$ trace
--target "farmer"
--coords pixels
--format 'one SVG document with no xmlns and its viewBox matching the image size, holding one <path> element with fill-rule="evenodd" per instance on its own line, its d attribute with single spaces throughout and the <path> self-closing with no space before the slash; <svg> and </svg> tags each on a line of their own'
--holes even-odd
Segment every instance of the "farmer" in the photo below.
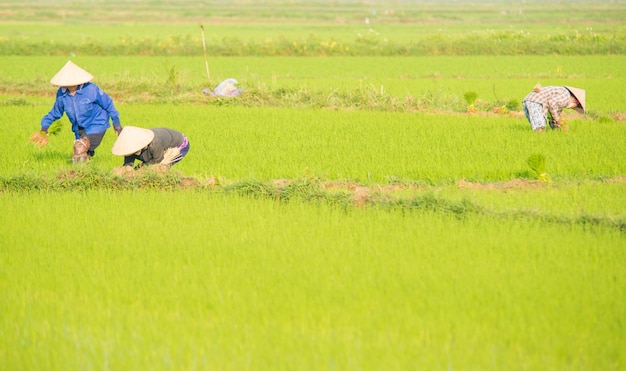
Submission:
<svg viewBox="0 0 626 371">
<path fill-rule="evenodd" d="M 522 102 L 525 115 L 530 123 L 533 130 L 539 132 L 545 131 L 547 122 L 552 129 L 562 129 L 567 132 L 568 127 L 561 117 L 562 110 L 565 108 L 573 109 L 580 113 L 584 113 L 586 109 L 585 96 L 585 90 L 580 89 L 568 86 L 549 86 L 543 87 L 536 85 L 533 91 L 526 96 Z"/>
<path fill-rule="evenodd" d="M 180 132 L 167 128 L 156 128 L 148 129 L 131 126 L 125 126 L 114 143 L 112 153 L 119 156 L 124 156 L 124 160 L 123 167 L 127 167 L 134 168 L 135 160 L 141 161 L 136 168 L 143 166 L 141 165 L 164 164 L 171 166 L 182 160 L 183 157 L 188 153 L 190 144 L 186 136 Z"/>
<path fill-rule="evenodd" d="M 75 136 L 73 162 L 85 162 L 95 155 L 95 150 L 100 144 L 105 134 L 106 130 L 110 127 L 109 120 L 112 121 L 115 132 L 119 135 L 122 129 L 118 112 L 111 98 L 95 84 L 88 81 L 93 79 L 92 75 L 69 60 L 64 66 L 51 80 L 52 85 L 59 86 L 54 104 L 49 113 L 41 119 L 41 132 L 46 135 L 51 124 L 61 118 L 65 112 L 72 125 L 72 130 Z"/>
</svg>

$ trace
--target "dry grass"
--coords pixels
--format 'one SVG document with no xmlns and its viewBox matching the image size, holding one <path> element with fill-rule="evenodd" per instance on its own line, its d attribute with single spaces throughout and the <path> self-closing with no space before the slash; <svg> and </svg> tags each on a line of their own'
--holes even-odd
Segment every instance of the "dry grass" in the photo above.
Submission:
<svg viewBox="0 0 626 371">
<path fill-rule="evenodd" d="M 174 148 L 169 148 L 165 150 L 164 154 L 164 158 L 160 163 L 160 164 L 165 165 L 169 165 L 182 158 L 181 153 L 179 148 L 173 147 Z"/>
</svg>

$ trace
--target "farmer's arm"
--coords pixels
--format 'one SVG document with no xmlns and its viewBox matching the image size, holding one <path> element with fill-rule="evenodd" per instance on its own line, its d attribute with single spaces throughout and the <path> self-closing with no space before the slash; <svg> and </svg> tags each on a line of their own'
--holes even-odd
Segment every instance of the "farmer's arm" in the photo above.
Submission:
<svg viewBox="0 0 626 371">
<path fill-rule="evenodd" d="M 561 120 L 561 119 L 560 115 L 563 107 L 561 104 L 560 100 L 556 99 L 557 97 L 548 100 L 547 103 L 548 109 L 551 114 L 553 119 L 555 120 L 557 124 L 560 124 Z"/>
<path fill-rule="evenodd" d="M 124 158 L 124 162 L 123 166 L 130 166 L 130 167 L 134 166 L 135 159 L 136 157 L 135 155 L 131 155 L 129 156 L 125 156 Z"/>
<path fill-rule="evenodd" d="M 163 159 L 164 157 L 164 153 L 165 149 L 161 142 L 155 137 L 155 138 L 152 142 L 148 147 L 148 150 L 150 154 L 151 158 L 147 163 L 150 164 L 156 164 L 160 163 Z"/>
<path fill-rule="evenodd" d="M 553 96 L 548 99 L 547 104 L 549 110 L 553 118 L 559 126 L 562 122 L 560 115 L 562 110 L 570 104 L 570 96 L 566 89 L 564 94 L 558 94 Z"/>
<path fill-rule="evenodd" d="M 97 89 L 96 100 L 97 104 L 101 106 L 105 110 L 106 110 L 108 114 L 112 121 L 114 127 L 120 127 L 121 125 L 119 115 L 119 113 L 115 107 L 113 100 L 111 99 L 109 95 L 105 93 L 102 89 L 98 87 Z"/>
<path fill-rule="evenodd" d="M 47 130 L 53 122 L 59 120 L 63 116 L 64 112 L 64 108 L 63 101 L 58 92 L 54 104 L 51 110 L 43 117 L 41 121 L 41 125 L 42 131 L 47 131 Z"/>
<path fill-rule="evenodd" d="M 548 109 L 552 117 L 558 125 L 561 121 L 560 114 L 561 109 L 560 109 L 552 104 L 553 103 L 549 101 L 548 104 Z"/>
</svg>

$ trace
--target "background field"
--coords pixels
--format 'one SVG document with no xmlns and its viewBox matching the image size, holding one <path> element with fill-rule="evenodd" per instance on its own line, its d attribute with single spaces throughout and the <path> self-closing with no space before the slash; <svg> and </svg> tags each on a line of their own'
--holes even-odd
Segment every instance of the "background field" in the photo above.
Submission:
<svg viewBox="0 0 626 371">
<path fill-rule="evenodd" d="M 5 370 L 69 369 L 580 369 L 622 370 L 626 364 L 624 326 L 626 227 L 625 25 L 626 2 L 438 2 L 280 1 L 263 3 L 244 1 L 135 1 L 96 3 L 88 1 L 0 1 L 0 292 L 0 363 Z M 69 58 L 88 70 L 115 101 L 124 125 L 172 127 L 190 137 L 191 153 L 167 174 L 146 170 L 128 178 L 113 175 L 122 160 L 109 152 L 116 137 L 109 131 L 92 162 L 78 167 L 71 163 L 72 135 L 65 117 L 63 131 L 40 150 L 26 140 L 52 105 L 56 90 L 48 81 Z M 566 111 L 569 132 L 533 133 L 519 112 L 521 99 L 538 83 L 585 87 L 589 110 L 585 117 Z M 245 93 L 233 99 L 212 98 L 202 92 L 229 77 L 237 78 Z M 540 181 L 527 160 L 536 153 L 545 156 L 548 181 Z M 205 71 L 199 24 L 205 25 L 211 78 Z M 476 113 L 467 114 L 466 92 L 477 92 Z"/>
<path fill-rule="evenodd" d="M 580 1 L 565 3 L 558 1 L 513 3 L 506 1 L 485 2 L 427 1 L 362 2 L 358 1 L 278 1 L 263 3 L 244 1 L 179 1 L 174 3 L 154 1 L 110 1 L 100 7 L 94 7 L 91 1 L 61 1 L 51 2 L 29 1 L 1 1 L 0 6 L 4 19 L 0 26 L 0 55 L 201 55 L 199 25 L 204 25 L 209 55 L 250 56 L 268 56 L 413 55 L 623 55 L 626 51 L 626 30 L 623 23 L 626 6 L 623 1 L 600 2 Z"/>
<path fill-rule="evenodd" d="M 513 100 L 521 111 L 521 101 L 536 83 L 581 85 L 586 88 L 589 109 L 593 115 L 611 115 L 625 110 L 626 98 L 621 94 L 615 94 L 626 82 L 626 56 L 481 56 L 459 57 L 449 56 L 429 57 L 271 57 L 211 57 L 209 61 L 212 84 L 207 80 L 203 57 L 84 57 L 70 58 L 93 72 L 96 82 L 120 103 L 153 103 L 185 102 L 221 104 L 231 104 L 223 101 L 211 102 L 201 90 L 205 88 L 214 88 L 216 84 L 228 78 L 236 78 L 248 94 L 235 102 L 242 105 L 339 108 L 375 110 L 430 111 L 466 111 L 467 104 L 463 97 L 466 92 L 476 91 L 485 111 Z M 21 104 L 35 102 L 49 105 L 56 91 L 48 82 L 51 76 L 67 61 L 68 57 L 8 56 L 0 57 L 1 93 L 8 94 L 10 99 L 4 104 Z"/>
</svg>

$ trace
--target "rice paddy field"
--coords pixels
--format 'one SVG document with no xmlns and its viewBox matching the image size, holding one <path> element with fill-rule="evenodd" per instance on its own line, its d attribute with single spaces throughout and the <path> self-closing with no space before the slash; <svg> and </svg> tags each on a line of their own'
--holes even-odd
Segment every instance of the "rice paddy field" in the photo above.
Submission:
<svg viewBox="0 0 626 371">
<path fill-rule="evenodd" d="M 626 366 L 626 100 L 626 2 L 384 1 L 206 1 L 97 3 L 78 1 L 0 1 L 0 352 L 2 370 L 255 370 L 276 369 L 405 370 L 418 369 L 623 370 Z M 124 175 L 114 172 L 124 161 L 110 152 L 116 136 L 110 129 L 90 163 L 71 164 L 73 136 L 66 116 L 60 120 L 62 130 L 40 149 L 28 140 L 52 106 L 56 90 L 48 81 L 69 59 L 87 70 L 114 100 L 124 126 L 167 127 L 184 132 L 192 143 L 188 156 L 168 171 L 149 167 Z M 563 112 L 570 130 L 533 133 L 521 110 L 521 100 L 536 84 L 577 86 L 586 90 L 588 113 Z M 243 94 L 230 98 L 212 97 L 204 92 L 227 78 L 236 78 Z"/>
</svg>

